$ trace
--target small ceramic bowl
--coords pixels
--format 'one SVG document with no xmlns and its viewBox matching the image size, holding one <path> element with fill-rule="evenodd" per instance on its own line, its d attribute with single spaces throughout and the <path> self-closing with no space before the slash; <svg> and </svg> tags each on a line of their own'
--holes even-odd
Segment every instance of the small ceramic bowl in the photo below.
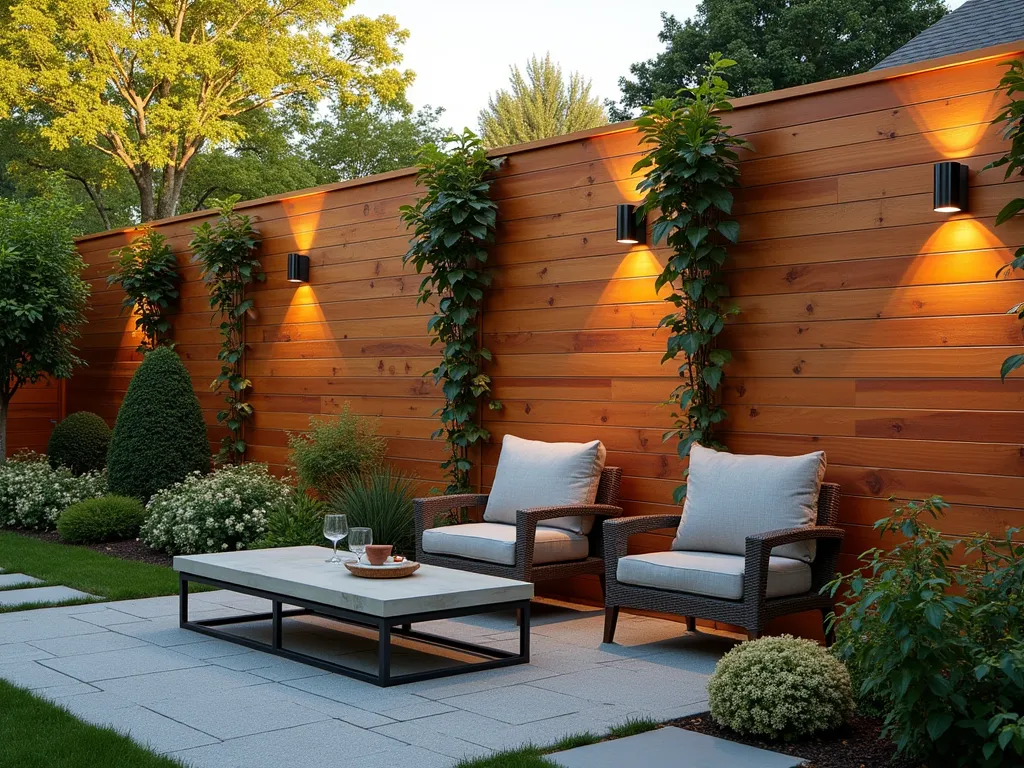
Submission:
<svg viewBox="0 0 1024 768">
<path fill-rule="evenodd" d="M 375 544 L 367 545 L 365 552 L 366 557 L 370 564 L 378 566 L 384 564 L 392 553 L 393 545 Z"/>
</svg>

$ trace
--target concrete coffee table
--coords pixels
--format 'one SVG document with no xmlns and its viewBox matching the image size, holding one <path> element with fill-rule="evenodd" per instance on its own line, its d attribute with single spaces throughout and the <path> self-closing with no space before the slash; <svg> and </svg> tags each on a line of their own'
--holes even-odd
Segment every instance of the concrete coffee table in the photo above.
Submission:
<svg viewBox="0 0 1024 768">
<path fill-rule="evenodd" d="M 174 557 L 173 564 L 180 581 L 180 626 L 186 628 L 383 686 L 387 686 L 480 670 L 529 662 L 530 604 L 535 589 L 531 583 L 425 565 L 409 577 L 397 579 L 370 579 L 353 576 L 344 566 L 326 563 L 330 549 L 309 546 Z M 354 626 L 377 629 L 377 674 L 283 647 L 282 618 L 302 615 L 315 615 Z M 414 623 L 508 610 L 518 610 L 520 618 L 519 653 L 483 646 L 413 630 Z M 271 600 L 272 612 L 192 621 L 188 617 L 188 585 L 191 581 Z M 481 659 L 440 668 L 395 675 L 391 673 L 392 635 Z M 271 644 L 222 630 L 215 627 L 267 620 L 271 621 Z M 283 604 L 299 608 L 282 610 Z"/>
</svg>

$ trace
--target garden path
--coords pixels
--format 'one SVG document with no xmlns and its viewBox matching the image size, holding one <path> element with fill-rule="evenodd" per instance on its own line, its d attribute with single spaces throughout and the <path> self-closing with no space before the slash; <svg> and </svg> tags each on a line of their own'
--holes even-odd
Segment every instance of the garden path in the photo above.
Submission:
<svg viewBox="0 0 1024 768">
<path fill-rule="evenodd" d="M 158 752 L 170 754 L 198 768 L 337 765 L 341 755 L 364 768 L 410 764 L 426 768 L 447 768 L 462 759 L 532 742 L 543 746 L 583 730 L 598 734 L 631 718 L 673 719 L 706 710 L 706 678 L 734 641 L 715 635 L 688 635 L 679 623 L 629 615 L 621 617 L 615 645 L 600 644 L 603 616 L 600 610 L 545 601 L 534 605 L 531 664 L 420 682 L 386 689 L 179 628 L 177 597 L 156 598 L 42 609 L 0 615 L 0 677 L 60 704 L 85 721 L 115 727 Z M 511 649 L 518 641 L 512 614 L 433 622 L 425 630 Z M 357 637 L 343 649 L 337 632 L 306 616 L 287 620 L 286 635 L 354 657 L 370 654 L 371 640 Z M 267 610 L 265 600 L 223 591 L 193 594 L 190 598 L 195 618 Z"/>
</svg>

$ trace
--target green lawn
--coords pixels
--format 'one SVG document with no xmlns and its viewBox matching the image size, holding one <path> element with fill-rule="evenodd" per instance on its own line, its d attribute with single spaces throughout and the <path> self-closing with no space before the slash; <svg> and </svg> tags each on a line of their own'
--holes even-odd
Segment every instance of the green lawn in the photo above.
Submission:
<svg viewBox="0 0 1024 768">
<path fill-rule="evenodd" d="M 113 730 L 84 723 L 63 709 L 39 698 L 24 690 L 0 680 L 0 756 L 0 766 L 23 768 L 184 768 L 178 761 L 156 755 Z"/>
<path fill-rule="evenodd" d="M 178 576 L 171 568 L 140 562 L 123 560 L 85 548 L 45 541 L 7 531 L 0 531 L 0 567 L 11 573 L 23 573 L 41 579 L 48 585 L 63 585 L 112 600 L 133 599 L 176 594 L 178 590 Z M 28 605 L 1 610 L 22 610 L 40 606 Z M 206 591 L 202 586 L 192 591 Z"/>
</svg>

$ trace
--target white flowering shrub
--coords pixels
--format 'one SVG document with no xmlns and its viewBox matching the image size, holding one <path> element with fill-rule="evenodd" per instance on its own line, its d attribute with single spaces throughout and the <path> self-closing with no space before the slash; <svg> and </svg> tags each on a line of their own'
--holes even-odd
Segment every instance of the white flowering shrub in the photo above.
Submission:
<svg viewBox="0 0 1024 768">
<path fill-rule="evenodd" d="M 21 452 L 0 466 L 0 526 L 38 530 L 53 530 L 59 516 L 66 508 L 83 500 L 103 496 L 107 491 L 106 473 L 91 471 L 77 476 L 65 466 L 51 467 L 46 456 L 30 452 Z"/>
<path fill-rule="evenodd" d="M 292 493 L 290 486 L 270 475 L 265 464 L 248 463 L 236 466 L 226 466 L 206 475 L 195 472 L 187 476 L 184 481 L 157 492 L 147 504 L 147 518 L 141 529 L 140 538 L 152 547 L 170 554 L 194 554 L 244 549 L 257 543 L 266 534 L 268 510 Z"/>
<path fill-rule="evenodd" d="M 788 740 L 837 727 L 853 713 L 854 705 L 849 674 L 843 664 L 817 643 L 785 635 L 780 637 L 768 637 L 739 644 L 722 657 L 708 683 L 710 713 L 717 722 L 742 734 Z"/>
</svg>

